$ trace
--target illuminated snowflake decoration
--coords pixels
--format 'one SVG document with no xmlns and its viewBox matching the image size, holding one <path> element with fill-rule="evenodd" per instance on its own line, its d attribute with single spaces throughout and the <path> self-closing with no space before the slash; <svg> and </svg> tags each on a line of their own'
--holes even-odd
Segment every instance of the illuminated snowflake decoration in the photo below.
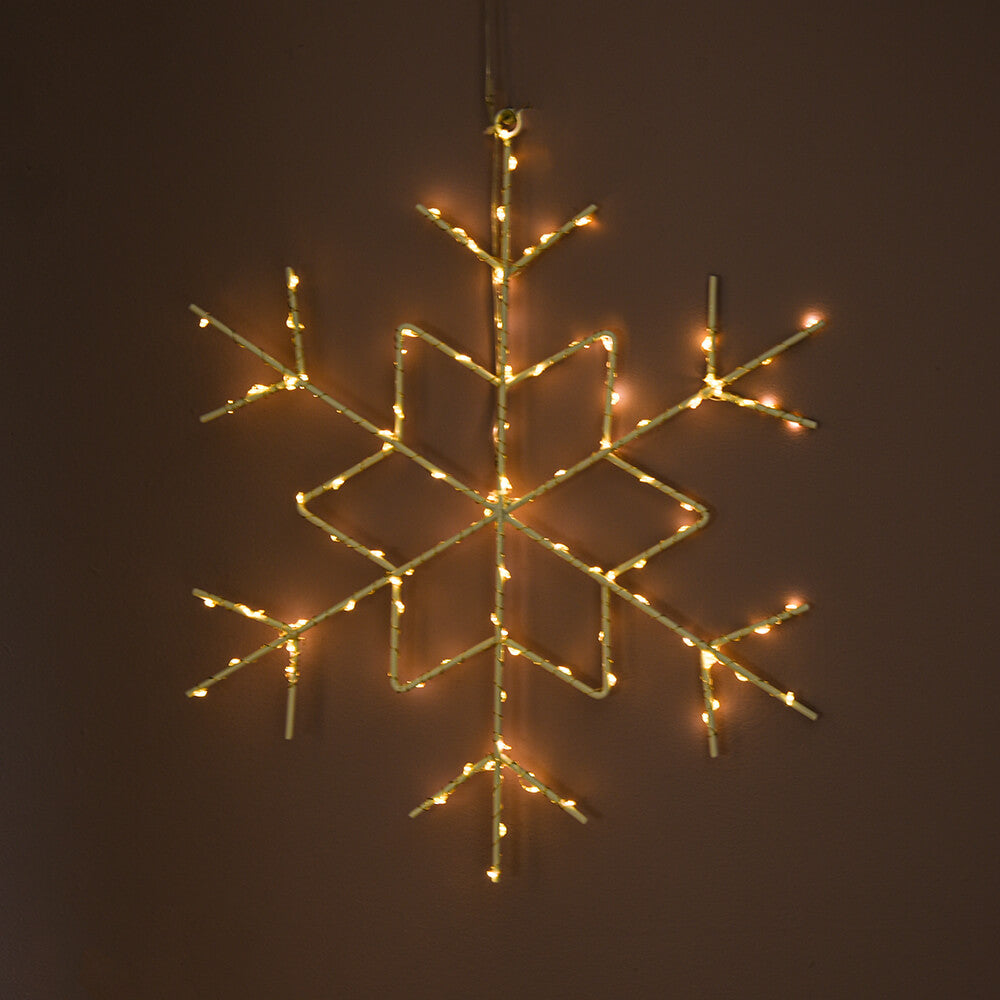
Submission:
<svg viewBox="0 0 1000 1000">
<path fill-rule="evenodd" d="M 201 417 L 209 421 L 288 389 L 306 391 L 371 435 L 377 447 L 363 460 L 296 498 L 298 514 L 372 563 L 378 572 L 369 584 L 309 618 L 290 623 L 203 590 L 193 591 L 208 607 L 223 607 L 273 627 L 277 637 L 188 690 L 189 697 L 202 697 L 215 684 L 271 652 L 284 649 L 289 656 L 284 671 L 288 684 L 285 737 L 292 738 L 301 637 L 313 628 L 385 589 L 389 597 L 389 679 L 398 693 L 420 688 L 454 667 L 482 653 L 493 655 L 492 737 L 488 751 L 414 809 L 411 817 L 445 802 L 461 783 L 486 771 L 492 786 L 490 881 L 497 882 L 501 872 L 501 842 L 507 831 L 501 811 L 504 772 L 514 775 L 526 792 L 540 794 L 581 823 L 587 822 L 574 800 L 557 793 L 514 757 L 504 737 L 505 669 L 508 656 L 524 658 L 591 698 L 604 698 L 616 683 L 611 656 L 611 599 L 613 595 L 664 627 L 697 654 L 704 702 L 703 717 L 711 756 L 718 755 L 717 711 L 712 668 L 724 668 L 810 719 L 818 717 L 790 691 L 779 689 L 730 657 L 723 648 L 754 632 L 760 634 L 808 610 L 807 603 L 789 603 L 771 616 L 720 636 L 703 638 L 655 608 L 647 598 L 622 582 L 656 555 L 703 529 L 709 518 L 707 507 L 629 462 L 622 450 L 673 418 L 706 402 L 726 402 L 803 427 L 814 428 L 815 422 L 765 402 L 733 393 L 731 386 L 819 329 L 823 320 L 810 316 L 802 329 L 754 359 L 721 376 L 717 370 L 716 277 L 709 278 L 708 319 L 704 341 L 705 374 L 702 385 L 688 397 L 621 434 L 613 428 L 618 341 L 613 331 L 598 331 L 521 370 L 513 371 L 508 348 L 508 295 L 511 282 L 563 238 L 591 222 L 597 206 L 590 205 L 514 259 L 511 249 L 511 182 L 517 163 L 511 147 L 522 125 L 518 113 L 507 109 L 498 115 L 492 130 L 499 160 L 499 180 L 492 207 L 492 252 L 487 252 L 465 230 L 446 221 L 438 209 L 417 206 L 419 212 L 490 269 L 493 289 L 494 348 L 492 369 L 411 324 L 398 327 L 395 337 L 395 395 L 391 427 L 379 427 L 314 385 L 306 374 L 297 296 L 298 276 L 287 268 L 288 320 L 294 346 L 294 368 L 287 367 L 198 306 L 191 306 L 202 327 L 212 326 L 259 358 L 278 374 L 278 381 L 252 386 L 245 395 Z M 310 507 L 319 498 L 342 487 L 391 455 L 401 455 L 478 506 L 479 519 L 399 566 L 381 550 L 368 547 L 319 517 Z M 514 496 L 508 474 L 508 398 L 520 385 L 592 346 L 606 352 L 602 436 L 597 449 L 570 467 L 561 469 L 522 496 Z M 594 566 L 578 558 L 565 543 L 545 536 L 521 520 L 529 504 L 604 461 L 694 516 L 691 522 L 613 567 Z M 482 494 L 405 442 L 404 378 L 408 344 L 422 340 L 487 383 L 495 396 L 494 435 L 495 480 L 491 491 Z M 508 627 L 505 598 L 510 578 L 506 557 L 507 539 L 517 531 L 592 581 L 600 590 L 600 684 L 592 685 L 519 640 Z M 400 678 L 399 657 L 406 585 L 421 567 L 475 533 L 491 528 L 495 537 L 493 606 L 487 635 L 410 680 Z"/>
</svg>

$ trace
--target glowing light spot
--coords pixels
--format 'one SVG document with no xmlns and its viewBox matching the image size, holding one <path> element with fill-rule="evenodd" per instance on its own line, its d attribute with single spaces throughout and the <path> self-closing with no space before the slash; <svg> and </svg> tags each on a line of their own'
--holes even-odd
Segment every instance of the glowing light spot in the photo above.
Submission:
<svg viewBox="0 0 1000 1000">
<path fill-rule="evenodd" d="M 498 206 L 495 211 L 495 215 L 498 221 L 504 221 L 506 218 L 506 209 L 502 206 Z"/>
<path fill-rule="evenodd" d="M 808 329 L 814 327 L 822 321 L 822 316 L 816 313 L 808 313 L 803 319 L 803 328 Z"/>
<path fill-rule="evenodd" d="M 572 673 L 571 669 L 565 666 L 560 665 L 557 669 L 565 675 L 572 677 Z"/>
<path fill-rule="evenodd" d="M 585 215 L 574 220 L 575 226 L 582 227 L 590 224 L 594 219 L 589 215 Z"/>
<path fill-rule="evenodd" d="M 208 692 L 206 688 L 200 688 L 191 692 L 191 697 L 200 698 L 206 697 Z"/>
<path fill-rule="evenodd" d="M 498 880 L 500 876 L 500 870 L 495 867 L 490 867 L 486 872 L 487 877 L 489 878 L 491 882 L 495 884 Z"/>
<path fill-rule="evenodd" d="M 609 688 L 613 687 L 617 684 L 618 680 L 615 674 L 608 672 L 607 677 L 607 683 Z"/>
<path fill-rule="evenodd" d="M 642 595 L 638 594 L 633 594 L 633 597 L 640 603 L 649 607 L 650 603 L 648 599 Z"/>
<path fill-rule="evenodd" d="M 541 235 L 539 242 L 544 245 L 548 243 L 555 235 L 553 232 L 548 232 Z"/>
<path fill-rule="evenodd" d="M 202 599 L 204 605 L 209 608 L 213 608 L 217 606 L 217 603 L 211 598 L 206 597 Z"/>
<path fill-rule="evenodd" d="M 713 339 L 710 334 L 703 339 L 701 343 L 701 347 L 704 351 L 708 351 L 712 349 L 713 343 Z"/>
<path fill-rule="evenodd" d="M 518 162 L 515 155 L 511 154 L 508 159 L 508 165 L 510 170 L 513 171 L 517 169 Z"/>
<path fill-rule="evenodd" d="M 356 606 L 356 601 L 353 599 L 349 599 L 345 604 L 343 609 L 346 613 L 354 610 Z"/>
<path fill-rule="evenodd" d="M 446 478 L 446 473 L 440 470 L 434 470 L 431 474 L 432 478 L 438 480 L 442 480 Z"/>
<path fill-rule="evenodd" d="M 437 208 L 433 207 L 428 209 L 429 214 L 436 218 L 441 218 L 441 211 Z"/>
<path fill-rule="evenodd" d="M 288 289 L 294 291 L 298 286 L 300 281 L 299 276 L 290 270 L 287 283 Z"/>
<path fill-rule="evenodd" d="M 202 317 L 199 321 L 199 325 L 202 329 L 206 327 L 210 324 L 210 319 L 206 317 Z"/>
<path fill-rule="evenodd" d="M 507 826 L 502 822 L 498 824 L 498 833 L 500 837 L 505 837 L 507 834 Z"/>
<path fill-rule="evenodd" d="M 770 626 L 764 625 L 758 627 L 754 629 L 754 632 L 761 635 L 766 635 L 771 631 Z"/>
<path fill-rule="evenodd" d="M 784 699 L 786 704 L 790 706 L 795 702 L 795 697 L 794 692 L 790 691 L 785 694 Z"/>
<path fill-rule="evenodd" d="M 269 387 L 262 384 L 255 384 L 250 387 L 246 393 L 247 397 L 253 397 L 259 395 L 268 391 Z"/>
<path fill-rule="evenodd" d="M 701 404 L 702 400 L 700 396 L 694 396 L 688 403 L 688 408 L 693 409 L 691 410 L 698 408 Z"/>
<path fill-rule="evenodd" d="M 601 342 L 604 347 L 609 353 L 613 351 L 615 346 L 613 337 L 606 334 L 601 336 Z"/>
</svg>

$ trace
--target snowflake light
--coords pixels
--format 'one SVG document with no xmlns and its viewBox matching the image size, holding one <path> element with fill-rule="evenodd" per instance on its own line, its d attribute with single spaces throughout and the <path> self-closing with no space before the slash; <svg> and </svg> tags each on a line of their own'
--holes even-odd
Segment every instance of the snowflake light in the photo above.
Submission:
<svg viewBox="0 0 1000 1000">
<path fill-rule="evenodd" d="M 316 386 L 306 375 L 297 294 L 299 277 L 287 268 L 288 324 L 293 340 L 294 367 L 287 367 L 198 306 L 190 306 L 202 327 L 213 326 L 278 373 L 276 382 L 253 385 L 245 395 L 201 417 L 206 422 L 286 390 L 304 390 L 370 434 L 376 447 L 368 457 L 294 499 L 298 513 L 334 540 L 343 543 L 369 561 L 377 570 L 370 583 L 312 617 L 291 623 L 200 589 L 193 592 L 209 607 L 223 607 L 271 626 L 277 634 L 271 641 L 226 666 L 186 692 L 190 697 L 204 697 L 211 686 L 277 649 L 288 652 L 285 738 L 293 734 L 301 636 L 316 626 L 384 590 L 389 596 L 389 678 L 394 691 L 411 692 L 477 655 L 490 653 L 493 663 L 492 735 L 487 752 L 464 765 L 454 778 L 414 808 L 411 817 L 444 803 L 458 787 L 478 773 L 488 773 L 492 788 L 490 881 L 497 882 L 501 873 L 501 841 L 505 834 L 502 793 L 505 772 L 513 775 L 527 792 L 539 793 L 582 824 L 587 821 L 573 800 L 553 790 L 512 754 L 504 736 L 505 670 L 507 656 L 521 656 L 592 699 L 605 697 L 617 681 L 611 669 L 611 599 L 613 595 L 655 621 L 697 653 L 704 704 L 703 717 L 711 757 L 718 756 L 718 702 L 713 685 L 713 668 L 722 667 L 810 719 L 818 717 L 791 692 L 774 686 L 725 653 L 724 648 L 753 633 L 762 634 L 809 609 L 806 603 L 789 603 L 770 616 L 720 636 L 702 637 L 655 608 L 650 600 L 622 580 L 658 554 L 701 530 L 710 519 L 707 507 L 633 464 L 622 454 L 629 446 L 661 425 L 707 401 L 730 403 L 801 427 L 814 428 L 815 422 L 763 401 L 734 393 L 734 384 L 824 326 L 820 317 L 810 317 L 801 329 L 762 354 L 722 375 L 717 366 L 717 277 L 709 278 L 707 327 L 702 344 L 706 374 L 696 392 L 624 432 L 613 427 L 617 365 L 617 337 L 612 331 L 600 330 L 517 372 L 512 368 L 508 340 L 508 294 L 512 281 L 568 235 L 590 223 L 597 208 L 591 204 L 516 257 L 511 250 L 513 143 L 522 126 L 519 114 L 509 109 L 497 114 L 492 130 L 501 169 L 492 207 L 493 239 L 489 253 L 463 229 L 445 220 L 438 209 L 416 206 L 419 212 L 491 270 L 493 293 L 493 364 L 486 367 L 413 324 L 400 325 L 395 334 L 395 393 L 391 426 L 380 427 Z M 402 564 L 395 564 L 382 550 L 370 548 L 318 516 L 311 507 L 318 498 L 341 488 L 391 455 L 402 455 L 476 505 L 478 517 L 463 529 Z M 561 541 L 547 537 L 524 522 L 523 513 L 531 503 L 603 461 L 695 516 L 694 521 L 612 567 L 590 566 Z M 606 352 L 602 437 L 594 451 L 568 468 L 561 468 L 522 496 L 514 496 L 508 473 L 508 399 L 517 388 L 592 345 Z M 494 434 L 495 481 L 491 492 L 481 493 L 404 441 L 407 343 L 416 340 L 428 344 L 487 383 L 495 395 Z M 423 565 L 483 529 L 494 532 L 493 609 L 481 640 L 410 679 L 400 678 L 399 655 L 404 613 L 404 585 Z M 506 561 L 507 540 L 517 531 L 598 586 L 600 597 L 600 684 L 588 684 L 568 666 L 551 661 L 514 634 L 504 605 L 511 577 Z"/>
</svg>

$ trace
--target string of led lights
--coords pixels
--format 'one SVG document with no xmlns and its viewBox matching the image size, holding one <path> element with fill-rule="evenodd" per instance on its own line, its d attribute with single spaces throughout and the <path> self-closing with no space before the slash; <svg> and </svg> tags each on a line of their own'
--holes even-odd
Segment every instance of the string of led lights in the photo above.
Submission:
<svg viewBox="0 0 1000 1000">
<path fill-rule="evenodd" d="M 618 681 L 612 670 L 611 596 L 619 598 L 698 651 L 709 755 L 719 755 L 717 701 L 712 668 L 723 667 L 811 720 L 818 716 L 791 691 L 779 689 L 722 651 L 751 633 L 762 634 L 809 609 L 806 603 L 788 603 L 774 615 L 714 638 L 705 639 L 654 607 L 647 597 L 624 585 L 621 578 L 646 566 L 649 560 L 706 526 L 710 513 L 704 505 L 631 463 L 621 452 L 668 421 L 709 401 L 730 403 L 808 429 L 816 422 L 778 407 L 773 402 L 735 394 L 731 386 L 823 327 L 823 321 L 814 315 L 793 335 L 723 376 L 717 370 L 717 277 L 709 276 L 707 329 L 701 344 L 706 371 L 700 388 L 679 402 L 616 437 L 612 412 L 616 403 L 617 337 L 612 331 L 600 330 L 515 373 L 510 357 L 508 317 L 510 283 L 565 237 L 590 223 L 597 208 L 591 204 L 514 258 L 512 247 L 512 176 L 518 164 L 512 146 L 521 129 L 520 113 L 507 108 L 496 115 L 492 129 L 499 159 L 498 188 L 493 197 L 491 251 L 484 250 L 465 230 L 445 220 L 438 209 L 416 206 L 420 213 L 491 270 L 493 294 L 493 365 L 484 366 L 413 324 L 402 324 L 395 333 L 395 384 L 392 427 L 379 427 L 315 385 L 306 373 L 297 295 L 299 276 L 287 268 L 288 324 L 293 339 L 294 367 L 287 367 L 198 306 L 191 306 L 202 327 L 212 326 L 259 358 L 279 375 L 274 383 L 252 385 L 246 394 L 202 416 L 207 422 L 286 390 L 304 390 L 371 435 L 377 446 L 365 459 L 294 499 L 299 515 L 370 562 L 378 570 L 370 583 L 312 617 L 288 623 L 201 589 L 193 591 L 209 607 L 222 607 L 271 626 L 276 637 L 188 690 L 189 697 L 204 697 L 212 686 L 277 649 L 288 653 L 285 738 L 293 738 L 301 636 L 324 621 L 387 589 L 389 601 L 389 679 L 393 690 L 403 693 L 422 687 L 449 670 L 481 654 L 492 653 L 492 735 L 489 750 L 411 811 L 411 817 L 444 803 L 461 784 L 483 771 L 491 774 L 491 862 L 486 874 L 495 883 L 501 875 L 501 841 L 508 831 L 503 821 L 503 775 L 509 771 L 527 792 L 541 794 L 579 822 L 587 822 L 575 801 L 558 793 L 512 756 L 504 735 L 505 674 L 507 657 L 521 657 L 591 698 L 604 698 Z M 395 563 L 384 550 L 371 548 L 318 516 L 310 505 L 319 498 L 342 487 L 393 454 L 403 456 L 478 506 L 479 516 L 466 527 L 405 562 Z M 587 564 L 564 544 L 534 529 L 522 519 L 530 504 L 603 461 L 675 503 L 694 520 L 611 568 Z M 606 352 L 601 440 L 596 449 L 572 466 L 556 470 L 548 479 L 518 497 L 510 478 L 508 442 L 508 398 L 518 386 L 593 346 Z M 490 492 L 479 492 L 405 442 L 405 359 L 412 343 L 422 341 L 489 384 L 495 399 L 493 446 L 495 481 Z M 588 684 L 568 665 L 557 663 L 512 636 L 505 599 L 512 579 L 507 564 L 507 539 L 517 531 L 595 583 L 600 592 L 600 683 Z M 493 606 L 484 638 L 410 679 L 400 677 L 400 647 L 405 610 L 404 587 L 420 568 L 480 530 L 494 531 Z"/>
</svg>

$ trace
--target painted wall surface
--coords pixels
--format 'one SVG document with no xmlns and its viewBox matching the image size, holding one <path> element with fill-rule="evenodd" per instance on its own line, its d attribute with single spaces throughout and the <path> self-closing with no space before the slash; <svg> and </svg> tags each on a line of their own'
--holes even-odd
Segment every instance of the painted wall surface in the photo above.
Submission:
<svg viewBox="0 0 1000 1000">
<path fill-rule="evenodd" d="M 310 377 L 377 423 L 391 419 L 394 328 L 410 321 L 489 362 L 489 275 L 412 210 L 423 201 L 488 241 L 489 169 L 479 5 L 467 2 L 268 5 L 39 4 L 18 11 L 2 44 L 10 111 L 4 162 L 6 326 L 3 699 L 0 743 L 3 846 L 0 993 L 18 1000 L 385 997 L 970 997 L 986 995 L 996 934 L 994 570 L 996 157 L 994 56 L 974 5 L 730 3 L 508 2 L 503 83 L 527 122 L 518 150 L 515 236 L 526 244 L 593 201 L 601 214 L 514 286 L 510 335 L 520 364 L 602 327 L 619 333 L 623 426 L 687 396 L 701 383 L 706 275 L 721 274 L 721 367 L 733 367 L 791 333 L 812 307 L 830 324 L 745 385 L 821 422 L 799 434 L 761 416 L 707 404 L 644 439 L 632 458 L 712 509 L 708 529 L 649 564 L 637 589 L 700 633 L 718 635 L 801 597 L 811 613 L 739 648 L 746 662 L 820 711 L 813 723 L 730 677 L 719 677 L 723 755 L 708 759 L 696 655 L 631 609 L 616 609 L 615 692 L 593 702 L 527 665 L 509 669 L 509 741 L 591 818 L 585 827 L 512 787 L 506 799 L 505 877 L 490 885 L 488 783 L 468 782 L 445 807 L 411 820 L 406 813 L 489 746 L 490 663 L 475 660 L 410 696 L 389 690 L 386 601 L 373 599 L 304 642 L 295 740 L 284 742 L 281 657 L 250 666 L 197 702 L 183 691 L 269 637 L 265 628 L 201 606 L 189 593 L 197 585 L 294 621 L 340 599 L 371 576 L 363 561 L 296 516 L 293 498 L 366 454 L 367 438 L 297 392 L 202 427 L 196 417 L 268 377 L 255 358 L 197 324 L 185 307 L 195 301 L 274 354 L 290 359 L 282 268 L 297 268 Z M 532 482 L 588 453 L 599 430 L 601 358 L 593 351 L 527 389 L 512 417 L 514 479 Z M 414 352 L 407 429 L 445 466 L 482 483 L 490 478 L 489 397 L 443 357 Z M 539 504 L 536 522 L 603 565 L 674 528 L 678 511 L 598 473 Z M 444 558 L 408 597 L 405 662 L 416 671 L 478 635 L 490 609 L 490 541 L 484 535 Z M 471 519 L 469 509 L 390 462 L 323 509 L 347 529 L 411 554 Z M 556 656 L 595 672 L 596 590 L 520 544 L 511 553 L 517 626 Z"/>
</svg>

